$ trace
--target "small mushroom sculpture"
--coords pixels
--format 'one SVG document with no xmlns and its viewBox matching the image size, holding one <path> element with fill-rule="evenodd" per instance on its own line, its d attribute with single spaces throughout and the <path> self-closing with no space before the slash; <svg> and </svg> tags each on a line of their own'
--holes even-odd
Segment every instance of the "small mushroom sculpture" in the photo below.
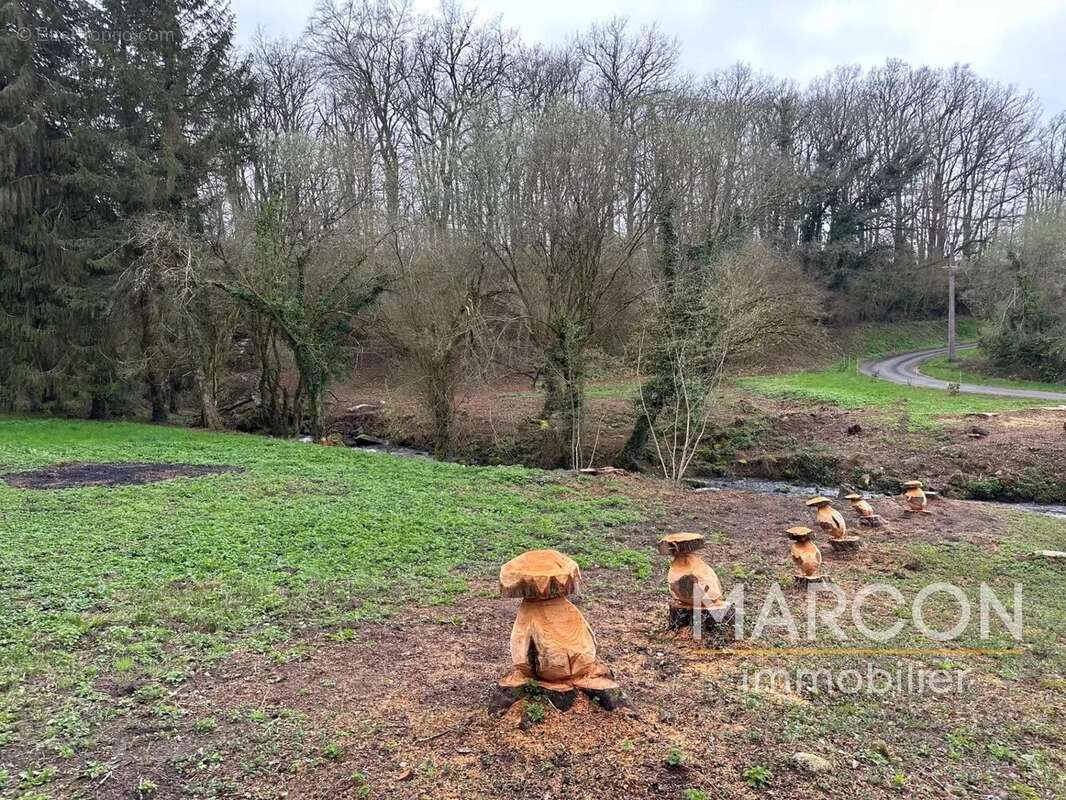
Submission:
<svg viewBox="0 0 1066 800">
<path fill-rule="evenodd" d="M 786 534 L 793 543 L 790 549 L 790 555 L 798 570 L 794 577 L 796 585 L 807 589 L 811 584 L 828 582 L 830 578 L 822 572 L 822 558 L 821 553 L 814 541 L 815 532 L 810 528 L 799 526 L 787 529 Z"/>
<path fill-rule="evenodd" d="M 730 622 L 733 618 L 735 610 L 732 603 L 723 599 L 723 593 L 719 579 L 714 571 L 696 552 L 705 546 L 705 539 L 700 533 L 682 532 L 663 536 L 658 543 L 658 552 L 673 558 L 666 578 L 671 592 L 668 616 L 669 628 L 676 630 L 692 623 L 696 607 L 700 605 L 701 623 L 705 622 L 711 627 Z"/>
<path fill-rule="evenodd" d="M 885 522 L 883 517 L 877 514 L 872 507 L 869 502 L 864 499 L 861 494 L 853 493 L 844 497 L 851 502 L 852 509 L 856 512 L 858 517 L 860 526 L 878 528 L 883 526 Z"/>
<path fill-rule="evenodd" d="M 827 498 L 819 495 L 806 501 L 806 506 L 815 511 L 817 524 L 827 535 L 830 546 L 835 550 L 854 550 L 860 546 L 860 537 L 848 534 L 846 522 L 841 514 L 831 505 L 831 501 Z"/>
<path fill-rule="evenodd" d="M 923 489 L 923 483 L 918 480 L 912 480 L 904 483 L 904 499 L 906 504 L 905 513 L 916 514 L 927 514 L 932 513 L 927 510 L 928 500 L 927 496 Z"/>
<path fill-rule="evenodd" d="M 512 669 L 498 682 L 498 692 L 491 705 L 500 711 L 521 697 L 527 686 L 535 682 L 538 688 L 559 710 L 567 710 L 575 702 L 577 690 L 583 691 L 609 710 L 628 704 L 609 667 L 598 659 L 596 638 L 582 613 L 568 598 L 580 589 L 581 573 L 576 561 L 555 550 L 533 550 L 522 554 L 503 565 L 500 572 L 501 596 L 522 598 L 510 638 Z"/>
</svg>

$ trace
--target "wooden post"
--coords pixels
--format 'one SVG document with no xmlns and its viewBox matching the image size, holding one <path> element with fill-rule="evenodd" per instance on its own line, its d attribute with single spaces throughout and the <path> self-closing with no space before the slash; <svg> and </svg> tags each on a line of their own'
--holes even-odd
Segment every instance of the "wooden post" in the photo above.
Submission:
<svg viewBox="0 0 1066 800">
<path fill-rule="evenodd" d="M 949 264 L 945 267 L 948 273 L 948 352 L 947 356 L 948 360 L 952 362 L 956 361 L 956 274 L 959 266 L 953 264 Z"/>
</svg>

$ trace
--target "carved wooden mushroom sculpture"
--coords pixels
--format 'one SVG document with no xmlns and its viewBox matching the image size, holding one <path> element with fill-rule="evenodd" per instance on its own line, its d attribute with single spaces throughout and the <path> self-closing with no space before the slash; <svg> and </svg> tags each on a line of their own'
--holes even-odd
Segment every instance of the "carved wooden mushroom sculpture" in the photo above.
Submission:
<svg viewBox="0 0 1066 800">
<path fill-rule="evenodd" d="M 787 529 L 786 534 L 793 542 L 790 551 L 790 555 L 798 570 L 794 577 L 796 585 L 806 588 L 815 583 L 828 582 L 830 578 L 821 572 L 822 562 L 821 552 L 814 541 L 814 531 L 806 527 L 795 527 Z"/>
<path fill-rule="evenodd" d="M 523 598 L 512 630 L 510 645 L 513 667 L 498 683 L 499 693 L 492 704 L 500 710 L 520 698 L 526 685 L 535 681 L 556 707 L 566 711 L 573 703 L 579 688 L 609 710 L 627 704 L 608 667 L 598 659 L 595 636 L 581 612 L 567 597 L 579 591 L 581 575 L 577 562 L 555 550 L 534 550 L 523 554 L 505 564 L 500 571 L 500 589 L 502 596 Z"/>
<path fill-rule="evenodd" d="M 721 585 L 715 571 L 695 552 L 705 545 L 705 538 L 699 533 L 682 532 L 664 536 L 659 540 L 658 549 L 660 553 L 673 558 L 667 578 L 671 594 L 668 619 L 671 629 L 677 630 L 692 623 L 697 600 L 701 605 L 702 622 L 708 623 L 711 627 L 731 621 L 734 615 L 733 603 L 724 600 Z M 696 598 L 697 589 L 701 597 Z"/>
<path fill-rule="evenodd" d="M 853 493 L 845 496 L 845 499 L 849 500 L 859 519 L 860 526 L 879 528 L 884 524 L 884 518 L 876 513 L 872 507 L 860 494 Z"/>
<path fill-rule="evenodd" d="M 905 490 L 904 497 L 906 504 L 905 513 L 924 514 L 929 514 L 927 507 L 928 499 L 924 491 L 922 482 L 917 480 L 912 480 L 904 483 L 903 486 Z"/>
<path fill-rule="evenodd" d="M 823 496 L 817 496 L 806 501 L 807 506 L 815 510 L 817 523 L 822 530 L 827 534 L 829 543 L 834 550 L 852 550 L 858 548 L 860 544 L 859 536 L 848 535 L 846 523 L 842 515 L 831 505 L 831 501 Z"/>
</svg>

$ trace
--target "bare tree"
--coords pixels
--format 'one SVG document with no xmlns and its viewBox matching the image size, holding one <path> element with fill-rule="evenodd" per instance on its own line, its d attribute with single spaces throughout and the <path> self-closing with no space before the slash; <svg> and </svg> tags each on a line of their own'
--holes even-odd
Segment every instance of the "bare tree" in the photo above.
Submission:
<svg viewBox="0 0 1066 800">
<path fill-rule="evenodd" d="M 372 152 L 380 160 L 382 172 L 382 190 L 387 221 L 395 227 L 399 219 L 401 196 L 401 164 L 404 153 L 407 121 L 409 117 L 407 85 L 411 68 L 410 36 L 414 23 L 410 0 L 340 0 L 323 0 L 316 8 L 309 30 L 311 44 L 336 94 L 352 106 L 353 113 L 366 115 L 371 122 Z"/>
<path fill-rule="evenodd" d="M 506 149 L 510 157 L 494 166 L 488 165 L 485 180 L 502 182 L 509 189 L 487 243 L 508 276 L 511 293 L 531 338 L 542 354 L 546 395 L 543 415 L 556 424 L 567 462 L 574 467 L 581 465 L 586 350 L 613 313 L 631 303 L 642 290 L 630 280 L 646 231 L 646 223 L 621 232 L 615 228 L 616 165 L 621 151 L 618 132 L 593 112 L 562 106 L 511 130 Z"/>
<path fill-rule="evenodd" d="M 670 286 L 661 286 L 642 340 L 638 374 L 646 356 L 656 374 L 655 380 L 640 390 L 639 405 L 661 472 L 669 480 L 680 481 L 689 469 L 706 432 L 714 406 L 715 393 L 730 368 L 745 365 L 776 348 L 794 344 L 811 334 L 817 321 L 818 296 L 795 264 L 782 260 L 763 247 L 747 244 L 724 254 L 710 264 L 674 273 Z"/>
<path fill-rule="evenodd" d="M 479 244 L 468 237 L 441 238 L 435 231 L 424 238 L 416 237 L 403 251 L 397 250 L 393 285 L 383 305 L 379 329 L 394 351 L 401 367 L 407 371 L 432 421 L 432 444 L 435 457 L 444 458 L 452 453 L 455 439 L 454 424 L 458 394 L 462 386 L 473 381 L 486 360 L 485 305 L 492 295 L 489 266 Z"/>
</svg>

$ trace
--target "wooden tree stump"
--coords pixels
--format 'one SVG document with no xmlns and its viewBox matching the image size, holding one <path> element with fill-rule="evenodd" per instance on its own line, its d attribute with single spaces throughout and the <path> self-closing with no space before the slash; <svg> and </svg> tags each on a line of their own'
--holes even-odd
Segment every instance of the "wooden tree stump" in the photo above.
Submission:
<svg viewBox="0 0 1066 800">
<path fill-rule="evenodd" d="M 598 659 L 595 636 L 581 612 L 568 598 L 579 589 L 581 574 L 576 562 L 555 550 L 538 550 L 528 552 L 506 563 L 500 571 L 500 590 L 504 597 L 522 597 L 511 634 L 512 669 L 500 681 L 490 705 L 498 711 L 526 694 L 544 695 L 557 709 L 566 710 L 572 706 L 579 689 L 609 709 L 625 705 L 625 699 L 609 668 Z"/>
<path fill-rule="evenodd" d="M 869 503 L 859 494 L 854 493 L 846 495 L 845 499 L 849 500 L 859 519 L 860 527 L 864 527 L 881 528 L 885 523 L 883 517 L 877 514 Z"/>
<path fill-rule="evenodd" d="M 806 527 L 799 526 L 787 529 L 786 534 L 793 543 L 790 549 L 790 555 L 798 570 L 794 578 L 795 585 L 807 589 L 813 584 L 828 582 L 828 578 L 822 571 L 822 555 L 814 540 L 815 531 Z"/>
<path fill-rule="evenodd" d="M 832 583 L 832 579 L 825 575 L 814 577 L 809 577 L 801 575 L 794 575 L 794 586 L 799 589 L 808 590 L 815 586 Z"/>
<path fill-rule="evenodd" d="M 704 608 L 700 610 L 701 618 L 701 626 L 709 631 L 719 628 L 727 628 L 735 623 L 735 608 L 733 604 L 728 602 L 723 602 L 720 607 Z M 668 628 L 673 631 L 680 630 L 693 625 L 696 611 L 693 607 L 679 606 L 671 602 L 668 609 Z"/>
<path fill-rule="evenodd" d="M 667 577 L 671 598 L 668 610 L 668 627 L 672 630 L 678 630 L 693 623 L 698 605 L 702 625 L 710 629 L 731 624 L 736 613 L 732 603 L 724 600 L 720 582 L 715 572 L 696 552 L 704 546 L 705 540 L 701 534 L 688 532 L 665 535 L 659 540 L 658 550 L 661 554 L 671 556 L 672 560 Z"/>
<path fill-rule="evenodd" d="M 928 499 L 924 491 L 922 482 L 917 480 L 904 482 L 903 486 L 905 490 L 904 499 L 906 506 L 904 510 L 906 514 L 929 514 L 927 507 L 928 503 Z"/>
</svg>

